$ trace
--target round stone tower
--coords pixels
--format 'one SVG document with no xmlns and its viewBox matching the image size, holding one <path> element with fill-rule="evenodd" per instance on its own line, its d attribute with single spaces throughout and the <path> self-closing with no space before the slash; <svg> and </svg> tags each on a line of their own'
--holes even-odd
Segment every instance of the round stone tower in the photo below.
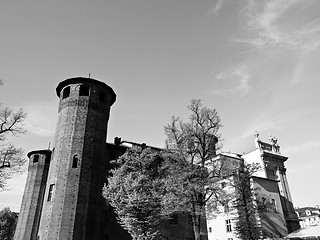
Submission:
<svg viewBox="0 0 320 240">
<path fill-rule="evenodd" d="M 51 150 L 36 150 L 28 153 L 29 161 L 28 172 L 26 184 L 24 192 L 16 229 L 14 237 L 15 240 L 33 240 L 37 239 L 37 235 L 42 207 L 42 204 L 45 192 L 46 183 L 48 175 L 51 154 Z"/>
<path fill-rule="evenodd" d="M 103 224 L 105 204 L 105 200 L 102 196 L 102 189 L 105 181 L 106 167 L 105 151 L 106 143 L 107 125 L 109 118 L 110 107 L 115 102 L 116 96 L 112 88 L 102 82 L 88 78 L 77 77 L 65 80 L 58 85 L 56 89 L 57 94 L 60 99 L 58 114 L 58 119 L 52 153 L 52 158 L 50 166 L 39 231 L 39 239 L 82 240 L 87 239 L 93 240 L 104 239 L 103 232 L 104 225 Z"/>
</svg>

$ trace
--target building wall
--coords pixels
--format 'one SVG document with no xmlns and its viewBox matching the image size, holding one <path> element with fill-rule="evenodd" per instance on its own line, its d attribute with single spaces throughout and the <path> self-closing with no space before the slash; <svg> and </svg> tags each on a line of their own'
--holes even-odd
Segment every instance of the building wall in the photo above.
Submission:
<svg viewBox="0 0 320 240">
<path fill-rule="evenodd" d="M 265 166 L 262 158 L 261 157 L 261 153 L 259 149 L 257 149 L 244 155 L 242 157 L 246 163 L 251 164 L 259 164 L 261 167 L 262 168 L 258 171 L 254 173 L 254 177 L 255 176 L 263 178 L 267 178 L 267 175 L 264 166 Z"/>
<path fill-rule="evenodd" d="M 253 187 L 257 201 L 260 205 L 258 212 L 260 217 L 261 225 L 263 231 L 267 236 L 280 238 L 286 236 L 288 233 L 286 223 L 284 217 L 278 185 L 277 181 L 272 180 L 263 178 L 253 177 Z"/>
<path fill-rule="evenodd" d="M 235 240 L 239 239 L 236 236 L 234 229 L 235 223 L 234 219 L 237 217 L 236 212 L 232 212 L 217 214 L 215 217 L 211 219 L 207 219 L 208 240 Z M 227 229 L 227 221 L 230 221 L 231 227 Z"/>
</svg>

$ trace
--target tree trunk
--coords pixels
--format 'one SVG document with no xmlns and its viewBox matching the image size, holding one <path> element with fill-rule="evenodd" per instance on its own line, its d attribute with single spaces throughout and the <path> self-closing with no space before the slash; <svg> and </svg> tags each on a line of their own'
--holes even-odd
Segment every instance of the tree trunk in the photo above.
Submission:
<svg viewBox="0 0 320 240">
<path fill-rule="evenodd" d="M 194 236 L 195 240 L 200 240 L 201 238 L 201 232 L 200 234 L 201 230 L 200 232 L 201 228 L 200 224 L 201 220 L 201 217 L 199 216 L 194 216 L 193 219 L 193 224 Z"/>
</svg>

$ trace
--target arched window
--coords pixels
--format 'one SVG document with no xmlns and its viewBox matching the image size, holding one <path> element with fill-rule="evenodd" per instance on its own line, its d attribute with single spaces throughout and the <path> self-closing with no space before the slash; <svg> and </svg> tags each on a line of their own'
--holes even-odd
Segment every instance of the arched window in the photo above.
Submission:
<svg viewBox="0 0 320 240">
<path fill-rule="evenodd" d="M 79 159 L 78 155 L 74 155 L 72 161 L 72 168 L 77 168 L 78 167 L 78 163 Z"/>
<path fill-rule="evenodd" d="M 64 99 L 70 96 L 70 86 L 66 87 L 65 87 L 63 91 L 63 94 L 62 99 Z"/>
<path fill-rule="evenodd" d="M 79 96 L 89 96 L 90 91 L 90 87 L 86 85 L 80 85 Z"/>
</svg>

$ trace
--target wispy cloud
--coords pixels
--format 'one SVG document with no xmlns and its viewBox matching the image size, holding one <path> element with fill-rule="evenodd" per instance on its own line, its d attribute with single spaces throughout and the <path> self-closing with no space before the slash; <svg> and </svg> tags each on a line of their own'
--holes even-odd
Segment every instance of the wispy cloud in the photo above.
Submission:
<svg viewBox="0 0 320 240">
<path fill-rule="evenodd" d="M 298 153 L 310 151 L 315 149 L 319 149 L 320 147 L 320 141 L 318 140 L 313 140 L 315 141 L 311 141 L 303 142 L 302 144 L 291 146 L 285 148 L 284 151 L 286 154 L 290 155 Z"/>
<path fill-rule="evenodd" d="M 217 0 L 217 1 L 213 8 L 211 9 L 210 14 L 210 15 L 212 14 L 217 17 L 220 10 L 221 10 L 223 3 L 225 0 Z"/>
<path fill-rule="evenodd" d="M 239 41 L 247 43 L 259 48 L 270 46 L 277 46 L 303 50 L 312 50 L 318 48 L 320 45 L 320 18 L 318 14 L 320 10 L 320 6 L 319 2 L 311 0 L 307 2 L 300 0 L 283 0 L 257 1 L 249 0 L 243 11 L 244 15 L 247 19 L 246 24 L 248 32 L 247 36 Z"/>
<path fill-rule="evenodd" d="M 250 89 L 249 82 L 251 76 L 245 69 L 241 68 L 235 70 L 227 71 L 221 73 L 216 76 L 216 81 L 217 85 L 214 87 L 218 88 L 212 91 L 212 93 L 216 95 L 221 95 L 231 97 L 239 96 L 243 96 L 248 93 Z"/>
<path fill-rule="evenodd" d="M 258 121 L 254 121 L 253 124 L 252 124 L 242 131 L 239 138 L 243 139 L 249 137 L 249 136 L 253 136 L 256 131 L 260 133 L 266 132 L 265 133 L 269 134 L 271 133 L 267 131 L 279 129 L 280 128 L 275 121 L 266 119 L 264 120 Z"/>
</svg>

